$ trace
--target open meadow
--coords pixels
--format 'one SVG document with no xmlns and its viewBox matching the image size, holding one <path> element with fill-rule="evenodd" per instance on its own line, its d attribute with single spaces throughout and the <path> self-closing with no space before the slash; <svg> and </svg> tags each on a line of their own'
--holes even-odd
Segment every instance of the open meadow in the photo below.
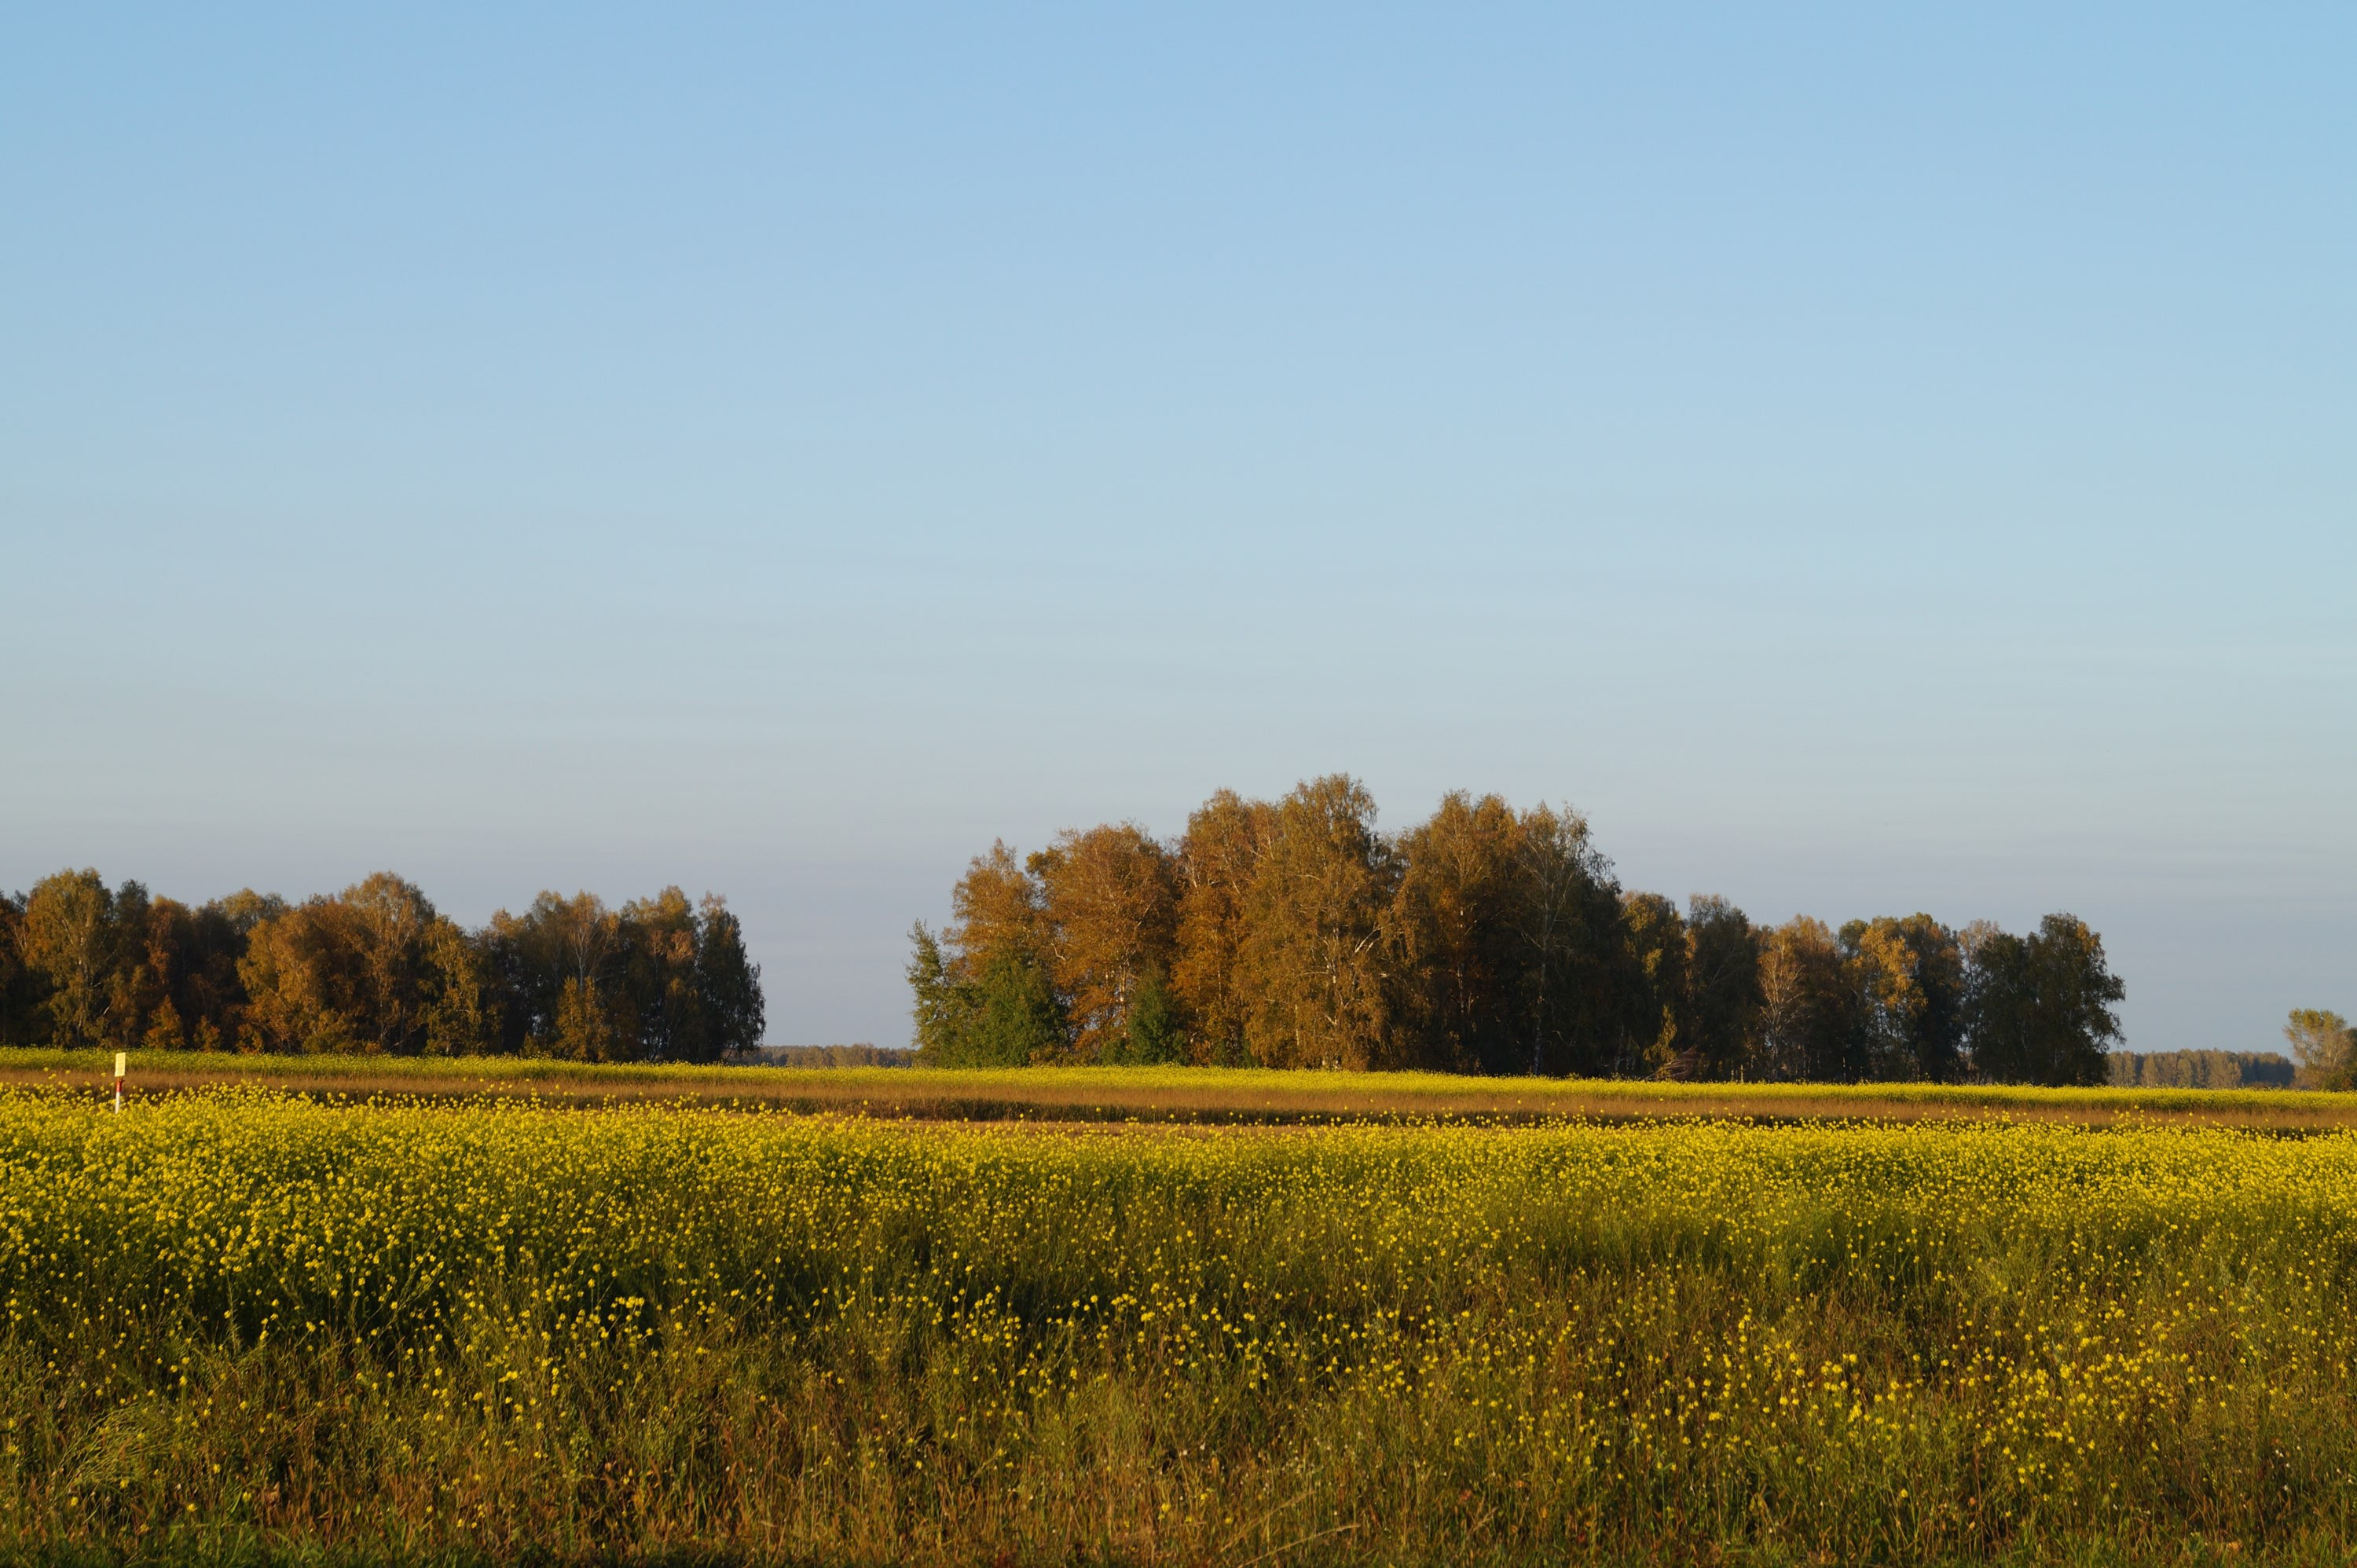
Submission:
<svg viewBox="0 0 2357 1568">
<path fill-rule="evenodd" d="M 688 1103 L 288 1095 L 256 1082 L 138 1098 L 122 1116 L 76 1085 L 0 1090 L 0 1555 L 19 1559 L 1150 1563 L 1884 1562 L 2341 1563 L 2356 1549 L 2357 1139 L 2344 1133 L 1969 1116 L 1905 1122 L 1587 1121 L 1228 1126 L 891 1119 Z"/>
</svg>

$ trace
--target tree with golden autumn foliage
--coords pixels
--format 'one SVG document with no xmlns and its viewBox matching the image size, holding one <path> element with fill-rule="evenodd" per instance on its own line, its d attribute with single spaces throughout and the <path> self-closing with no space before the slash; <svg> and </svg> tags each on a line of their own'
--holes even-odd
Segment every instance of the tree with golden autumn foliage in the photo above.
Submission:
<svg viewBox="0 0 2357 1568">
<path fill-rule="evenodd" d="M 2301 1008 L 2289 1011 L 2283 1033 L 2298 1067 L 2298 1079 L 2304 1086 L 2339 1090 L 2357 1087 L 2357 1033 L 2339 1013 L 2324 1009 Z"/>
<path fill-rule="evenodd" d="M 479 1010 L 481 978 L 457 927 L 438 913 L 417 886 L 390 873 L 377 873 L 332 897 L 315 897 L 258 924 L 250 934 L 239 973 L 246 993 L 248 1024 L 265 1049 L 414 1055 L 436 1045 L 452 1053 L 483 1050 L 487 1039 L 435 1040 L 435 1021 Z"/>
<path fill-rule="evenodd" d="M 1178 894 L 1171 986 L 1191 1039 L 1189 1059 L 1207 1065 L 1243 1065 L 1250 1060 L 1245 1042 L 1248 1008 L 1238 969 L 1245 929 L 1245 904 L 1265 845 L 1273 834 L 1275 810 L 1265 802 L 1247 801 L 1222 789 L 1190 815 L 1176 855 Z"/>
<path fill-rule="evenodd" d="M 544 894 L 521 918 L 501 912 L 477 932 L 441 915 L 419 887 L 388 872 L 297 904 L 248 889 L 195 908 L 150 894 L 135 881 L 110 889 L 93 869 L 45 877 L 25 898 L 0 897 L 0 1042 L 91 1047 L 448 1055 L 527 1051 L 597 1059 L 709 1060 L 759 1043 L 765 1025 L 758 967 L 748 961 L 737 918 L 714 897 L 693 906 L 676 887 L 611 911 L 594 897 Z"/>
<path fill-rule="evenodd" d="M 1337 774 L 1302 784 L 1277 804 L 1243 899 L 1236 975 L 1247 1052 L 1260 1066 L 1355 1069 L 1403 1066 L 1394 1049 L 1384 916 L 1396 880 L 1396 859 L 1374 826 L 1375 804 L 1361 784 Z"/>
<path fill-rule="evenodd" d="M 1182 1060 L 1209 1065 L 1834 1079 L 2085 1075 L 2112 1035 L 2103 1002 L 2115 991 L 2097 943 L 2041 928 L 2038 966 L 2000 969 L 2013 949 L 1960 934 L 1925 914 L 1852 921 L 1838 933 L 1809 917 L 1763 929 L 1722 897 L 1695 894 L 1684 910 L 1663 895 L 1622 888 L 1578 812 L 1545 804 L 1519 813 L 1499 796 L 1450 792 L 1429 818 L 1392 835 L 1377 831 L 1375 801 L 1359 780 L 1335 774 L 1304 782 L 1276 801 L 1217 791 L 1167 844 L 1133 822 L 1068 831 L 1026 859 L 1002 842 L 974 860 L 952 891 L 952 922 L 938 933 L 918 925 L 909 969 L 921 1058 L 948 1065 Z M 2014 974 L 2033 975 L 2054 1001 L 2016 1006 Z"/>
<path fill-rule="evenodd" d="M 1174 854 L 1135 825 L 1125 823 L 1062 833 L 1049 848 L 1031 857 L 1028 869 L 1038 884 L 1037 923 L 1049 980 L 1061 999 L 1074 1056 L 1084 1062 L 1143 1062 L 1177 1059 L 1181 1047 L 1169 978 L 1177 940 L 1178 884 Z"/>
<path fill-rule="evenodd" d="M 43 1020 L 49 1040 L 66 1047 L 122 1047 L 136 1044 L 152 975 L 145 964 L 144 937 L 150 907 L 145 888 L 134 880 L 111 890 L 94 869 L 60 872 L 36 884 L 24 902 L 17 943 L 23 964 L 41 983 Z"/>
</svg>

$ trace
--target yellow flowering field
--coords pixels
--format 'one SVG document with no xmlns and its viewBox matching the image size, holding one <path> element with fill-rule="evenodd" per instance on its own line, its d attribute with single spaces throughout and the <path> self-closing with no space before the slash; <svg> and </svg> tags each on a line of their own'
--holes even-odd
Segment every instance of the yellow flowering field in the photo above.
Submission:
<svg viewBox="0 0 2357 1568">
<path fill-rule="evenodd" d="M 808 1563 L 2346 1562 L 2356 1548 L 2357 1135 L 1996 1121 L 1770 1125 L 1710 1122 L 1201 1129 L 974 1125 L 647 1104 L 590 1109 L 517 1101 L 324 1102 L 243 1089 L 152 1097 L 116 1117 L 84 1094 L 0 1090 L 0 1553 L 81 1560 L 778 1561 Z"/>
<path fill-rule="evenodd" d="M 2357 1093 L 2260 1089 L 2061 1088 L 2013 1084 L 1668 1082 L 1652 1080 L 1193 1067 L 825 1068 L 580 1062 L 539 1058 L 274 1055 L 144 1050 L 128 1053 L 132 1094 L 244 1085 L 320 1095 L 502 1096 L 599 1102 L 688 1100 L 782 1110 L 972 1120 L 1146 1120 L 1221 1122 L 1421 1117 L 1716 1117 L 1918 1120 L 1990 1117 L 2106 1123 L 2121 1121 L 2197 1122 L 2294 1131 L 2357 1130 Z M 112 1089 L 112 1056 L 91 1050 L 0 1047 L 0 1087 Z"/>
</svg>

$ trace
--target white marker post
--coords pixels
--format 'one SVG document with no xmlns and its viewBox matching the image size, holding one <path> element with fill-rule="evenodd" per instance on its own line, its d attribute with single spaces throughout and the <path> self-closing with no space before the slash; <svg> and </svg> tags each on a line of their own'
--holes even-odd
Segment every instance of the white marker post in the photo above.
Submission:
<svg viewBox="0 0 2357 1568">
<path fill-rule="evenodd" d="M 114 1058 L 114 1071 L 115 1080 L 113 1108 L 114 1113 L 119 1115 L 123 1107 L 124 1084 L 127 1061 L 127 1053 L 118 1051 Z"/>
</svg>

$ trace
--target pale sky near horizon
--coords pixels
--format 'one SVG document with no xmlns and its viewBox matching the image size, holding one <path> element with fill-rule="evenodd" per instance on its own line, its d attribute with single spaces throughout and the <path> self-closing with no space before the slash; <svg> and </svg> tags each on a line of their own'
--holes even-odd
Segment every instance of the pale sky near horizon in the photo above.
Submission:
<svg viewBox="0 0 2357 1568">
<path fill-rule="evenodd" d="M 1631 886 L 1727 895 L 1761 920 L 1912 912 L 2025 926 L 2055 908 L 2091 919 L 2127 983 L 2130 1047 L 2273 1049 L 2289 1006 L 2357 1006 L 2357 9 L 2137 7 L 15 7 L 0 42 L 0 887 L 81 864 L 193 901 L 250 885 L 299 897 L 392 867 L 470 923 L 544 888 L 726 893 L 765 969 L 772 1041 L 906 1041 L 905 938 L 978 849 L 1125 817 L 1167 834 L 1215 787 L 1269 796 L 1329 770 L 1365 779 L 1396 829 L 1457 787 L 1577 805 Z"/>
</svg>

